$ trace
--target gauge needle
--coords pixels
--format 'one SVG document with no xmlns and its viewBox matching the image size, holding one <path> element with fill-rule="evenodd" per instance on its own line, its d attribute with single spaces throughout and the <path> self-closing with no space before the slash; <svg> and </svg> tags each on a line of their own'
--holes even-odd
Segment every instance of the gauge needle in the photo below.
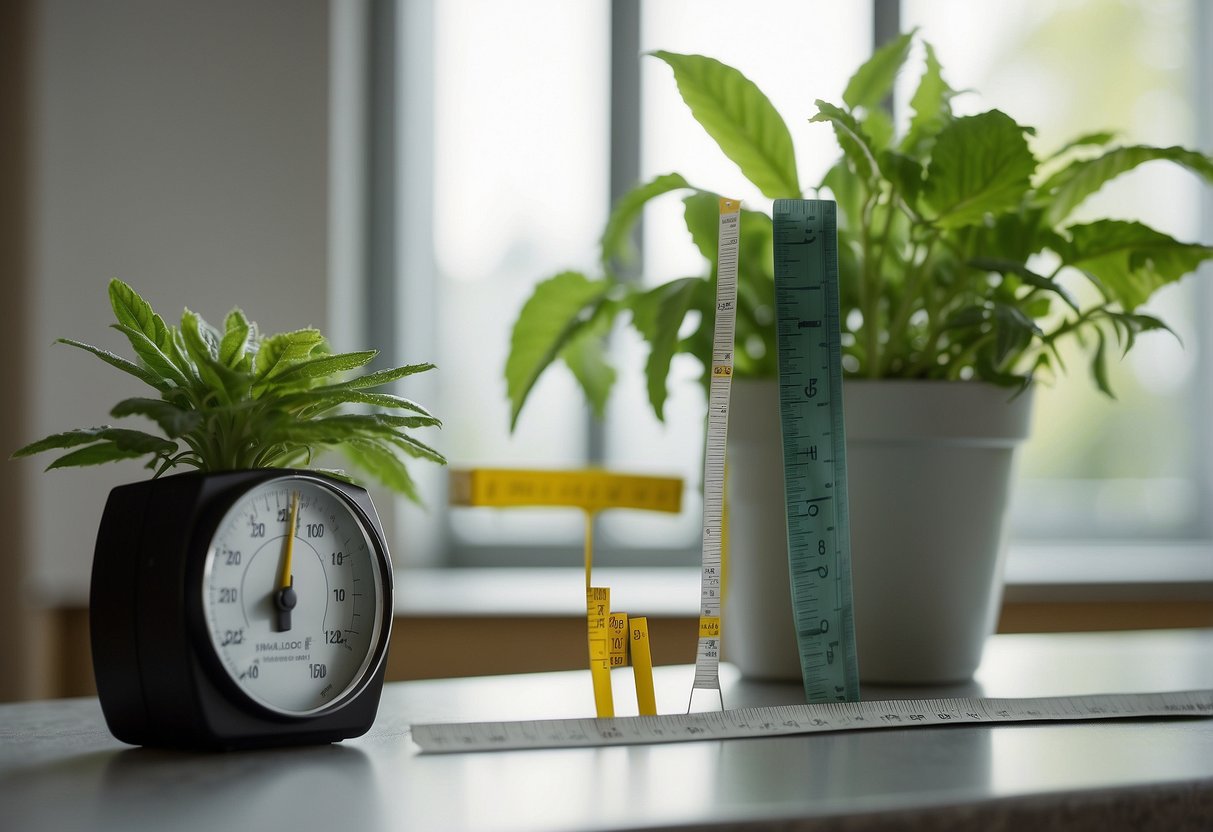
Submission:
<svg viewBox="0 0 1213 832">
<path fill-rule="evenodd" d="M 281 562 L 281 566 L 273 596 L 276 613 L 276 631 L 284 632 L 291 630 L 291 613 L 297 602 L 297 596 L 293 586 L 292 562 L 293 542 L 295 537 L 297 517 L 300 495 L 298 491 L 292 493 L 289 522 Z"/>
</svg>

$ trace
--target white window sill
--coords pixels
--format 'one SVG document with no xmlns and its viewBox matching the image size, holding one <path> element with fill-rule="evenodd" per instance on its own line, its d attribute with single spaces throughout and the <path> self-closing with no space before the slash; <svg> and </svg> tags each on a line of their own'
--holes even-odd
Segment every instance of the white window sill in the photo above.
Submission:
<svg viewBox="0 0 1213 832">
<path fill-rule="evenodd" d="M 1166 544 L 1025 544 L 1014 546 L 1008 559 L 1004 600 L 1011 602 L 1188 601 L 1213 599 L 1213 549 L 1198 545 Z M 398 569 L 396 575 L 396 612 L 413 616 L 501 616 L 559 617 L 583 615 L 584 570 L 577 568 L 468 568 L 460 569 Z M 694 567 L 667 568 L 604 568 L 593 571 L 594 585 L 611 587 L 613 607 L 655 617 L 696 616 L 699 596 L 699 569 Z"/>
<path fill-rule="evenodd" d="M 1213 601 L 1213 548 L 1198 544 L 1096 543 L 1021 544 L 1012 547 L 1007 566 L 1004 600 L 1011 602 Z M 584 571 L 579 568 L 504 568 L 396 569 L 396 613 L 417 616 L 566 616 L 583 614 Z M 698 567 L 598 568 L 594 572 L 594 585 L 611 587 L 617 608 L 659 617 L 696 616 L 699 594 Z M 87 606 L 88 572 L 40 584 L 38 592 L 47 608 Z"/>
</svg>

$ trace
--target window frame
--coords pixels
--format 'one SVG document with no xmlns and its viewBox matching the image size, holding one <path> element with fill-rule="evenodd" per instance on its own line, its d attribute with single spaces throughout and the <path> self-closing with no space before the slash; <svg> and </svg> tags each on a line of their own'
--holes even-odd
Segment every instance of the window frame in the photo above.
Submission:
<svg viewBox="0 0 1213 832">
<path fill-rule="evenodd" d="M 365 325 L 374 342 L 391 345 L 385 352 L 395 359 L 432 352 L 435 303 L 433 251 L 405 243 L 396 231 L 406 224 L 412 229 L 411 240 L 432 239 L 433 224 L 424 199 L 399 200 L 399 193 L 432 193 L 432 137 L 426 131 L 401 125 L 432 125 L 433 14 L 435 0 L 370 0 L 371 48 L 370 67 L 370 135 L 367 167 L 369 220 Z M 569 543 L 491 545 L 459 541 L 452 532 L 444 471 L 421 473 L 429 507 L 423 510 L 396 499 L 384 514 L 406 565 L 431 567 L 568 566 Z M 611 202 L 632 189 L 640 174 L 641 112 L 639 54 L 641 38 L 641 0 L 614 0 L 610 6 L 610 132 L 609 187 Z M 595 563 L 608 567 L 698 565 L 699 543 L 683 549 L 620 547 L 596 538 Z M 1194 79 L 1213 77 L 1213 7 L 1194 1 Z M 871 0 L 873 49 L 901 32 L 901 0 Z M 1213 147 L 1213 86 L 1192 83 L 1198 147 Z M 1203 505 L 1213 498 L 1213 438 L 1199 430 L 1200 496 Z M 1203 424 L 1213 423 L 1213 383 L 1206 382 L 1193 393 L 1193 415 Z M 1019 548 L 1090 546 L 1093 541 L 1076 538 L 1011 540 L 1011 560 Z M 587 415 L 587 454 L 591 465 L 604 458 L 604 428 Z M 1202 316 L 1213 321 L 1213 292 L 1207 284 L 1213 270 L 1207 263 L 1195 289 Z M 1203 189 L 1201 235 L 1213 237 L 1213 189 Z M 1213 550 L 1213 526 L 1207 525 L 1194 540 L 1177 542 Z M 1211 350 L 1205 348 L 1197 356 L 1196 377 L 1210 379 Z M 424 400 L 436 390 L 434 379 L 426 389 L 410 386 L 410 393 Z M 644 252 L 640 228 L 635 231 L 638 251 Z M 389 72 L 391 84 L 374 81 Z M 401 144 L 402 130 L 410 129 L 408 142 Z M 408 56 L 407 66 L 398 58 L 403 48 Z M 1037 582 L 1040 569 L 1031 567 Z M 1148 547 L 1152 540 L 1134 541 Z"/>
</svg>

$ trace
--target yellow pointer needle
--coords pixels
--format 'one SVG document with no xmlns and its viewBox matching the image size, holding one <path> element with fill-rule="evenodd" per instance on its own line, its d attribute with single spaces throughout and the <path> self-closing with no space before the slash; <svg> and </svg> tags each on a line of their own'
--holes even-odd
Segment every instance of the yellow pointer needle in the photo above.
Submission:
<svg viewBox="0 0 1213 832">
<path fill-rule="evenodd" d="M 275 631 L 284 632 L 291 630 L 291 612 L 297 603 L 297 597 L 293 587 L 292 562 L 293 545 L 296 529 L 297 516 L 300 492 L 292 492 L 290 518 L 283 553 L 280 572 L 273 595 L 273 600 L 276 614 Z"/>
<path fill-rule="evenodd" d="M 294 491 L 292 497 L 289 523 L 283 555 L 281 570 L 277 587 L 284 590 L 292 585 L 292 563 L 293 541 L 295 537 L 298 507 L 300 496 L 300 492 Z"/>
</svg>

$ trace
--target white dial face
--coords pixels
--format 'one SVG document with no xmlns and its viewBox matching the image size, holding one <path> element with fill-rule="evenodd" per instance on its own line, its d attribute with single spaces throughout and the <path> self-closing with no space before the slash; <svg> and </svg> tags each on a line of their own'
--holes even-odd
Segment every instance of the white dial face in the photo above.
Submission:
<svg viewBox="0 0 1213 832">
<path fill-rule="evenodd" d="M 326 709 L 359 687 L 369 671 L 383 632 L 385 596 L 384 564 L 359 514 L 342 496 L 319 480 L 290 476 L 263 483 L 249 490 L 228 510 L 216 530 L 207 555 L 202 586 L 204 617 L 214 648 L 224 668 L 239 687 L 262 706 L 281 713 L 303 715 Z"/>
</svg>

